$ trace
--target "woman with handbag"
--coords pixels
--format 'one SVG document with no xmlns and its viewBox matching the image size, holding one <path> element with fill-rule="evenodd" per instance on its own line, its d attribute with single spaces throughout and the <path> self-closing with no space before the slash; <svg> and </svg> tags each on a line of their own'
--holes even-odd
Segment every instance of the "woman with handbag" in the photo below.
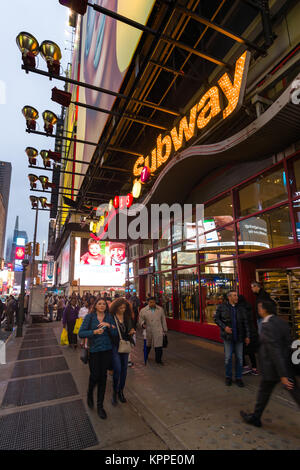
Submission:
<svg viewBox="0 0 300 470">
<path fill-rule="evenodd" d="M 133 336 L 135 333 L 132 320 L 132 308 L 129 302 L 124 298 L 118 298 L 113 301 L 110 307 L 110 313 L 113 318 L 113 324 L 116 328 L 116 330 L 111 330 L 111 332 L 117 331 L 117 335 L 112 335 L 112 349 L 113 371 L 113 394 L 112 403 L 115 407 L 117 404 L 117 400 L 119 397 L 120 402 L 125 403 L 126 401 L 123 391 L 124 389 L 127 375 L 128 359 L 131 348 L 131 344 L 133 344 Z"/>
<path fill-rule="evenodd" d="M 96 385 L 98 386 L 97 397 L 97 408 L 98 416 L 103 419 L 107 418 L 103 405 L 105 393 L 107 377 L 107 371 L 111 364 L 112 346 L 111 338 L 118 334 L 113 323 L 112 318 L 108 312 L 108 307 L 105 299 L 98 297 L 95 302 L 91 311 L 85 317 L 79 331 L 79 338 L 88 338 L 90 343 L 89 352 L 89 362 L 90 374 L 87 401 L 88 406 L 92 409 L 94 405 L 93 392 Z"/>
</svg>

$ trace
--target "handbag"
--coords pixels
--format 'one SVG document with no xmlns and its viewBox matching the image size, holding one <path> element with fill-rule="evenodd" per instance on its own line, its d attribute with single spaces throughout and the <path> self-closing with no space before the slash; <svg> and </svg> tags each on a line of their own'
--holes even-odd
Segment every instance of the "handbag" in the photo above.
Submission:
<svg viewBox="0 0 300 470">
<path fill-rule="evenodd" d="M 115 316 L 114 317 L 115 321 L 118 331 L 120 339 L 119 344 L 118 352 L 121 353 L 130 353 L 131 351 L 131 345 L 130 341 L 123 340 L 121 335 L 119 327 L 118 322 Z"/>
<path fill-rule="evenodd" d="M 90 340 L 87 341 L 87 346 L 84 346 L 81 351 L 80 358 L 81 361 L 85 364 L 87 364 L 89 360 L 89 352 Z M 91 320 L 90 318 L 89 329 L 91 326 Z"/>
<path fill-rule="evenodd" d="M 83 319 L 81 318 L 77 318 L 75 324 L 74 328 L 73 333 L 77 335 L 81 326 L 81 325 L 83 321 Z"/>
<path fill-rule="evenodd" d="M 68 336 L 67 330 L 64 328 L 63 328 L 61 336 L 60 343 L 62 345 L 69 345 Z"/>
<path fill-rule="evenodd" d="M 163 348 L 167 348 L 168 344 L 168 338 L 166 334 L 163 336 Z"/>
</svg>

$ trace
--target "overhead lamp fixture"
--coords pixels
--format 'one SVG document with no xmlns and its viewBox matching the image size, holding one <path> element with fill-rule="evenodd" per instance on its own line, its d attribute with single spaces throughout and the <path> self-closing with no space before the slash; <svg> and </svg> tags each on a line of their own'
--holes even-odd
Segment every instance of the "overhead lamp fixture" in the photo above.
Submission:
<svg viewBox="0 0 300 470">
<path fill-rule="evenodd" d="M 36 208 L 38 204 L 38 198 L 35 196 L 31 196 L 29 197 L 32 205 L 32 208 Z"/>
<path fill-rule="evenodd" d="M 46 197 L 39 197 L 39 200 L 43 209 L 45 209 L 47 207 L 52 207 L 52 204 L 49 204 Z"/>
<path fill-rule="evenodd" d="M 44 150 L 40 151 L 40 154 L 43 160 L 44 167 L 47 168 L 45 167 L 49 167 L 51 166 L 50 161 L 49 152 L 47 150 Z"/>
<path fill-rule="evenodd" d="M 55 113 L 51 112 L 53 111 L 45 110 L 42 115 L 44 122 L 44 129 L 47 135 L 52 135 L 53 131 L 53 128 L 56 123 L 58 119 Z"/>
<path fill-rule="evenodd" d="M 72 94 L 66 91 L 60 90 L 55 87 L 52 90 L 52 98 L 51 96 L 52 101 L 56 102 L 61 105 L 65 107 L 69 107 L 71 102 Z"/>
<path fill-rule="evenodd" d="M 36 182 L 39 178 L 36 175 L 32 174 L 28 174 L 28 176 L 30 183 L 31 189 L 37 188 L 36 187 Z"/>
<path fill-rule="evenodd" d="M 86 13 L 88 4 L 88 0 L 59 0 L 59 2 L 60 4 L 69 8 L 76 13 L 83 15 Z"/>
<path fill-rule="evenodd" d="M 54 152 L 50 150 L 49 150 L 48 154 L 50 159 L 54 160 L 56 162 L 60 162 L 61 160 L 61 153 L 59 152 Z"/>
<path fill-rule="evenodd" d="M 18 33 L 16 40 L 17 44 L 22 54 L 22 58 L 24 65 L 35 68 L 36 63 L 35 62 L 35 58 L 39 53 L 39 44 L 35 37 L 29 33 L 25 32 Z"/>
<path fill-rule="evenodd" d="M 48 177 L 44 175 L 39 175 L 41 176 L 37 179 L 39 179 L 42 185 L 43 190 L 48 189 L 49 185 L 49 179 Z"/>
<path fill-rule="evenodd" d="M 40 53 L 43 58 L 47 63 L 48 70 L 50 74 L 58 76 L 60 75 L 60 61 L 62 57 L 61 51 L 59 47 L 56 43 L 52 41 L 47 40 L 42 42 L 40 46 Z"/>
<path fill-rule="evenodd" d="M 27 105 L 23 107 L 22 112 L 26 120 L 26 123 L 27 129 L 31 130 L 35 130 L 36 128 L 36 120 L 38 119 L 39 115 L 38 111 L 33 107 Z"/>
<path fill-rule="evenodd" d="M 29 147 L 28 146 L 25 150 L 25 152 L 28 157 L 30 165 L 36 165 L 36 159 L 38 152 L 35 148 Z"/>
</svg>

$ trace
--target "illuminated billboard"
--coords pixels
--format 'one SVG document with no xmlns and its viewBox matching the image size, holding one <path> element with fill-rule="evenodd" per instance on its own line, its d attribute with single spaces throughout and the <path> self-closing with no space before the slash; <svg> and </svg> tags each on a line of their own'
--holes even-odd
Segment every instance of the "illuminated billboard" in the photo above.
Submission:
<svg viewBox="0 0 300 470">
<path fill-rule="evenodd" d="M 86 16 L 82 17 L 80 36 L 80 80 L 95 86 L 104 88 L 118 93 L 142 33 L 141 31 L 105 15 L 97 12 L 93 8 L 88 8 Z M 146 24 L 154 4 L 154 0 L 104 0 L 95 0 L 94 3 L 143 24 Z M 91 142 L 98 142 L 108 118 L 107 114 L 80 107 L 77 111 L 78 113 L 77 138 Z M 93 106 L 110 110 L 116 97 L 81 87 L 78 91 L 78 101 Z M 95 150 L 95 146 L 76 143 L 76 160 L 90 161 Z M 77 164 L 77 171 L 85 173 L 86 165 Z M 83 177 L 75 176 L 76 187 L 80 187 Z"/>
<path fill-rule="evenodd" d="M 113 242 L 97 241 L 91 238 L 90 239 L 77 237 L 75 238 L 74 275 L 75 280 L 80 280 L 80 285 L 87 286 L 106 286 L 121 287 L 125 285 L 126 263 L 126 249 L 125 244 L 117 242 Z"/>
<path fill-rule="evenodd" d="M 25 256 L 25 247 L 21 246 L 17 246 L 16 248 L 15 257 L 16 260 L 23 260 Z"/>
</svg>

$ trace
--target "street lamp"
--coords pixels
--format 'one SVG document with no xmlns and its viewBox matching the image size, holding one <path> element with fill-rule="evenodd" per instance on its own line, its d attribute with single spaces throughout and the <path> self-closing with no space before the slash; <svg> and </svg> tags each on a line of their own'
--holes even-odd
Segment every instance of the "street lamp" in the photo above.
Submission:
<svg viewBox="0 0 300 470">
<path fill-rule="evenodd" d="M 25 150 L 25 152 L 28 157 L 30 165 L 36 165 L 36 158 L 38 154 L 38 152 L 35 148 L 31 147 L 27 147 Z"/>
<path fill-rule="evenodd" d="M 54 126 L 57 122 L 58 119 L 55 113 L 51 112 L 53 111 L 45 110 L 42 115 L 44 122 L 44 129 L 47 135 L 52 135 Z"/>
<path fill-rule="evenodd" d="M 22 53 L 22 56 L 23 62 L 25 66 L 29 66 L 35 68 L 35 58 L 39 53 L 39 46 L 38 42 L 34 36 L 29 33 L 25 32 L 20 32 L 22 33 L 19 33 L 16 39 L 17 44 L 19 48 Z"/>
<path fill-rule="evenodd" d="M 23 107 L 22 112 L 26 120 L 26 125 L 28 130 L 35 130 L 36 128 L 36 121 L 39 117 L 39 114 L 37 110 L 33 107 L 27 105 Z"/>
<path fill-rule="evenodd" d="M 48 40 L 42 42 L 40 46 L 40 53 L 43 59 L 46 61 L 49 73 L 53 75 L 59 75 L 60 73 L 60 61 L 62 57 L 61 51 L 59 47 L 55 42 Z"/>
</svg>

